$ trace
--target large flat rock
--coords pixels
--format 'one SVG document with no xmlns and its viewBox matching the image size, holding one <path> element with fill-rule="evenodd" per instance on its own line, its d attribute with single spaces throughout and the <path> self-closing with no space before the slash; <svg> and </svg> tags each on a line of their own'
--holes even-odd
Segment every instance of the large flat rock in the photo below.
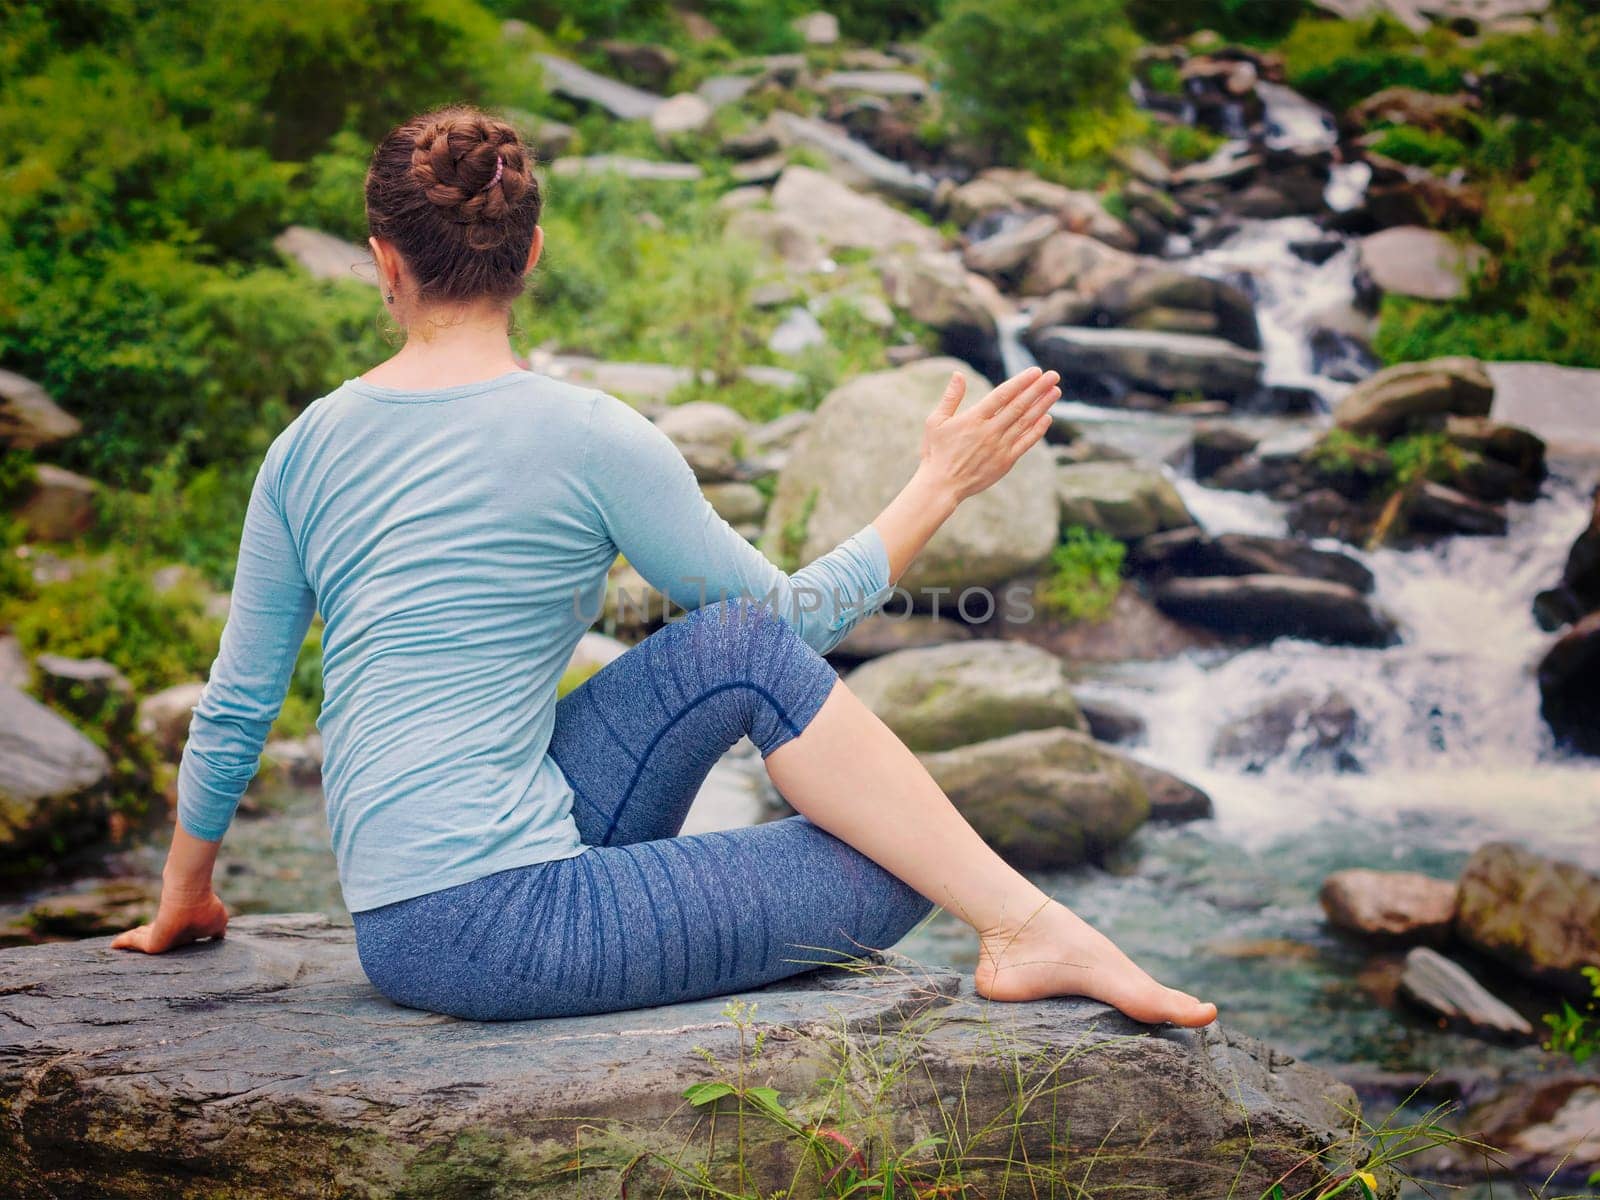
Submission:
<svg viewBox="0 0 1600 1200">
<path fill-rule="evenodd" d="M 820 971 L 749 993 L 762 1047 L 726 1013 L 724 998 L 591 1018 L 477 1024 L 400 1008 L 379 997 L 361 974 L 349 930 L 315 915 L 236 918 L 227 938 L 152 959 L 109 949 L 107 938 L 0 951 L 0 1194 L 26 1199 L 86 1196 L 116 1198 L 616 1196 L 625 1182 L 657 1195 L 663 1178 L 655 1154 L 704 1162 L 714 1121 L 682 1099 L 689 1083 L 737 1077 L 743 1043 L 746 1085 L 772 1086 L 801 1123 L 816 1122 L 855 1141 L 872 1135 L 855 1106 L 881 1088 L 893 1113 L 877 1132 L 903 1149 L 934 1130 L 979 1174 L 1026 1152 L 1033 1169 L 1073 1192 L 1092 1171 L 1097 1195 L 1261 1195 L 1281 1174 L 1291 1195 L 1327 1182 L 1300 1164 L 1349 1128 L 1354 1094 L 1327 1075 L 1223 1030 L 1148 1030 L 1088 1001 L 985 1004 L 958 975 L 892 966 Z M 800 1135 L 746 1110 L 745 1157 L 765 1193 L 806 1178 Z M 724 1160 L 735 1145 L 733 1099 L 720 1100 L 712 1173 L 731 1182 Z M 859 1087 L 846 1102 L 828 1084 L 845 1061 Z M 1034 1097 L 1021 1123 L 1003 1117 L 1019 1085 Z"/>
</svg>

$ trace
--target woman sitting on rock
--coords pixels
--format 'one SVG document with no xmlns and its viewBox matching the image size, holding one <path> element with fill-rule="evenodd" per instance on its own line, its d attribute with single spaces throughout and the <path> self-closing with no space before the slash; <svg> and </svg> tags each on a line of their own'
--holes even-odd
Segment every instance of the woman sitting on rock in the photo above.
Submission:
<svg viewBox="0 0 1600 1200">
<path fill-rule="evenodd" d="M 1086 994 L 1144 1021 L 1205 1025 L 1215 1007 L 1155 982 L 1105 938 L 1002 861 L 970 828 L 909 750 L 842 684 L 821 656 L 872 610 L 958 503 L 995 483 L 1044 433 L 1058 377 L 1029 369 L 963 411 L 959 373 L 928 417 L 920 467 L 876 520 L 801 571 L 785 576 L 714 512 L 677 448 L 649 421 L 613 397 L 519 368 L 508 341 L 508 313 L 544 245 L 532 155 L 506 123 L 458 106 L 403 123 L 376 148 L 365 183 L 371 242 L 386 306 L 409 336 L 395 356 L 308 405 L 274 440 L 256 477 L 245 520 L 229 617 L 179 765 L 178 818 L 157 917 L 112 944 L 153 954 L 224 932 L 228 916 L 210 881 L 219 842 L 255 769 L 314 611 L 323 613 L 325 787 L 334 851 L 365 974 L 397 1004 L 475 1019 L 531 1018 L 638 1008 L 747 989 L 897 941 L 937 903 L 969 923 L 981 938 L 976 990 L 999 1001 Z M 618 553 L 689 615 L 665 626 L 558 701 L 557 682 L 598 607 Z M 735 831 L 678 836 L 691 802 L 713 764 L 743 735 L 758 745 L 774 784 L 801 815 Z"/>
</svg>

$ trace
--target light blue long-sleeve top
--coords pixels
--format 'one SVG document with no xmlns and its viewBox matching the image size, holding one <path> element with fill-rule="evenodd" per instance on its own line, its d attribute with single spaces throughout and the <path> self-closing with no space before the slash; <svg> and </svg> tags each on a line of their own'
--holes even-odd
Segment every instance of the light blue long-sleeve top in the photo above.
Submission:
<svg viewBox="0 0 1600 1200">
<path fill-rule="evenodd" d="M 483 382 L 425 391 L 401 391 L 353 379 L 306 407 L 273 441 L 257 473 L 244 522 L 231 605 L 215 661 L 193 714 L 178 777 L 178 818 L 184 829 L 205 841 L 221 839 L 253 774 L 314 612 L 323 614 L 323 782 L 343 895 L 350 911 L 366 910 L 511 868 L 582 853 L 567 782 L 548 754 L 558 683 L 580 637 L 600 612 L 607 572 L 619 553 L 681 609 L 737 595 L 772 602 L 810 645 L 824 652 L 890 595 L 886 549 L 871 524 L 793 576 L 784 574 L 713 510 L 676 446 L 644 416 L 609 395 L 522 370 Z"/>
</svg>

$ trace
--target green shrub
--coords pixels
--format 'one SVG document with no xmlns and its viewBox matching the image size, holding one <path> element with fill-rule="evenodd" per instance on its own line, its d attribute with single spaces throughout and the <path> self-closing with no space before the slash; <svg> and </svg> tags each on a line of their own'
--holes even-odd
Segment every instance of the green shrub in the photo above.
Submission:
<svg viewBox="0 0 1600 1200">
<path fill-rule="evenodd" d="M 1433 92 L 1455 92 L 1462 86 L 1463 62 L 1450 41 L 1435 39 L 1432 50 L 1390 15 L 1383 14 L 1352 21 L 1302 18 L 1282 44 L 1290 86 L 1340 111 L 1389 86 L 1406 86 Z"/>
<path fill-rule="evenodd" d="M 1042 6 L 1034 0 L 949 0 L 939 23 L 930 31 L 929 41 L 939 55 L 952 119 L 968 134 L 991 144 L 1001 159 L 1048 147 L 1059 155 L 1071 154 L 1087 138 L 1093 125 L 1124 109 L 1136 37 L 1123 14 L 1120 0 L 1063 0 Z"/>
<path fill-rule="evenodd" d="M 1200 30 L 1212 30 L 1231 40 L 1261 43 L 1275 41 L 1287 34 L 1306 9 L 1305 0 L 1187 0 L 1183 4 L 1170 0 L 1127 0 L 1128 17 L 1140 34 L 1152 40 L 1172 40 Z"/>
<path fill-rule="evenodd" d="M 1067 529 L 1063 542 L 1052 553 L 1049 570 L 1034 593 L 1041 607 L 1067 620 L 1101 621 L 1108 615 L 1121 589 L 1126 548 L 1123 543 L 1100 530 L 1074 526 Z"/>
<path fill-rule="evenodd" d="M 1383 130 L 1373 146 L 1375 152 L 1407 164 L 1424 167 L 1450 167 L 1464 162 L 1468 155 L 1467 147 L 1458 139 L 1442 132 L 1429 131 L 1410 126 L 1395 126 Z"/>
</svg>

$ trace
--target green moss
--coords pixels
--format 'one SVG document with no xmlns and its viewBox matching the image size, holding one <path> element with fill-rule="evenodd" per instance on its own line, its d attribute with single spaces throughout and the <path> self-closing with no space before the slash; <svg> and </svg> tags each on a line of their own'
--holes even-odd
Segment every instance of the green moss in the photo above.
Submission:
<svg viewBox="0 0 1600 1200">
<path fill-rule="evenodd" d="M 1126 546 L 1102 531 L 1073 526 L 1067 530 L 1063 541 L 1051 555 L 1049 569 L 1036 590 L 1035 598 L 1043 609 L 1068 620 L 1100 621 L 1108 616 L 1121 589 Z"/>
</svg>

